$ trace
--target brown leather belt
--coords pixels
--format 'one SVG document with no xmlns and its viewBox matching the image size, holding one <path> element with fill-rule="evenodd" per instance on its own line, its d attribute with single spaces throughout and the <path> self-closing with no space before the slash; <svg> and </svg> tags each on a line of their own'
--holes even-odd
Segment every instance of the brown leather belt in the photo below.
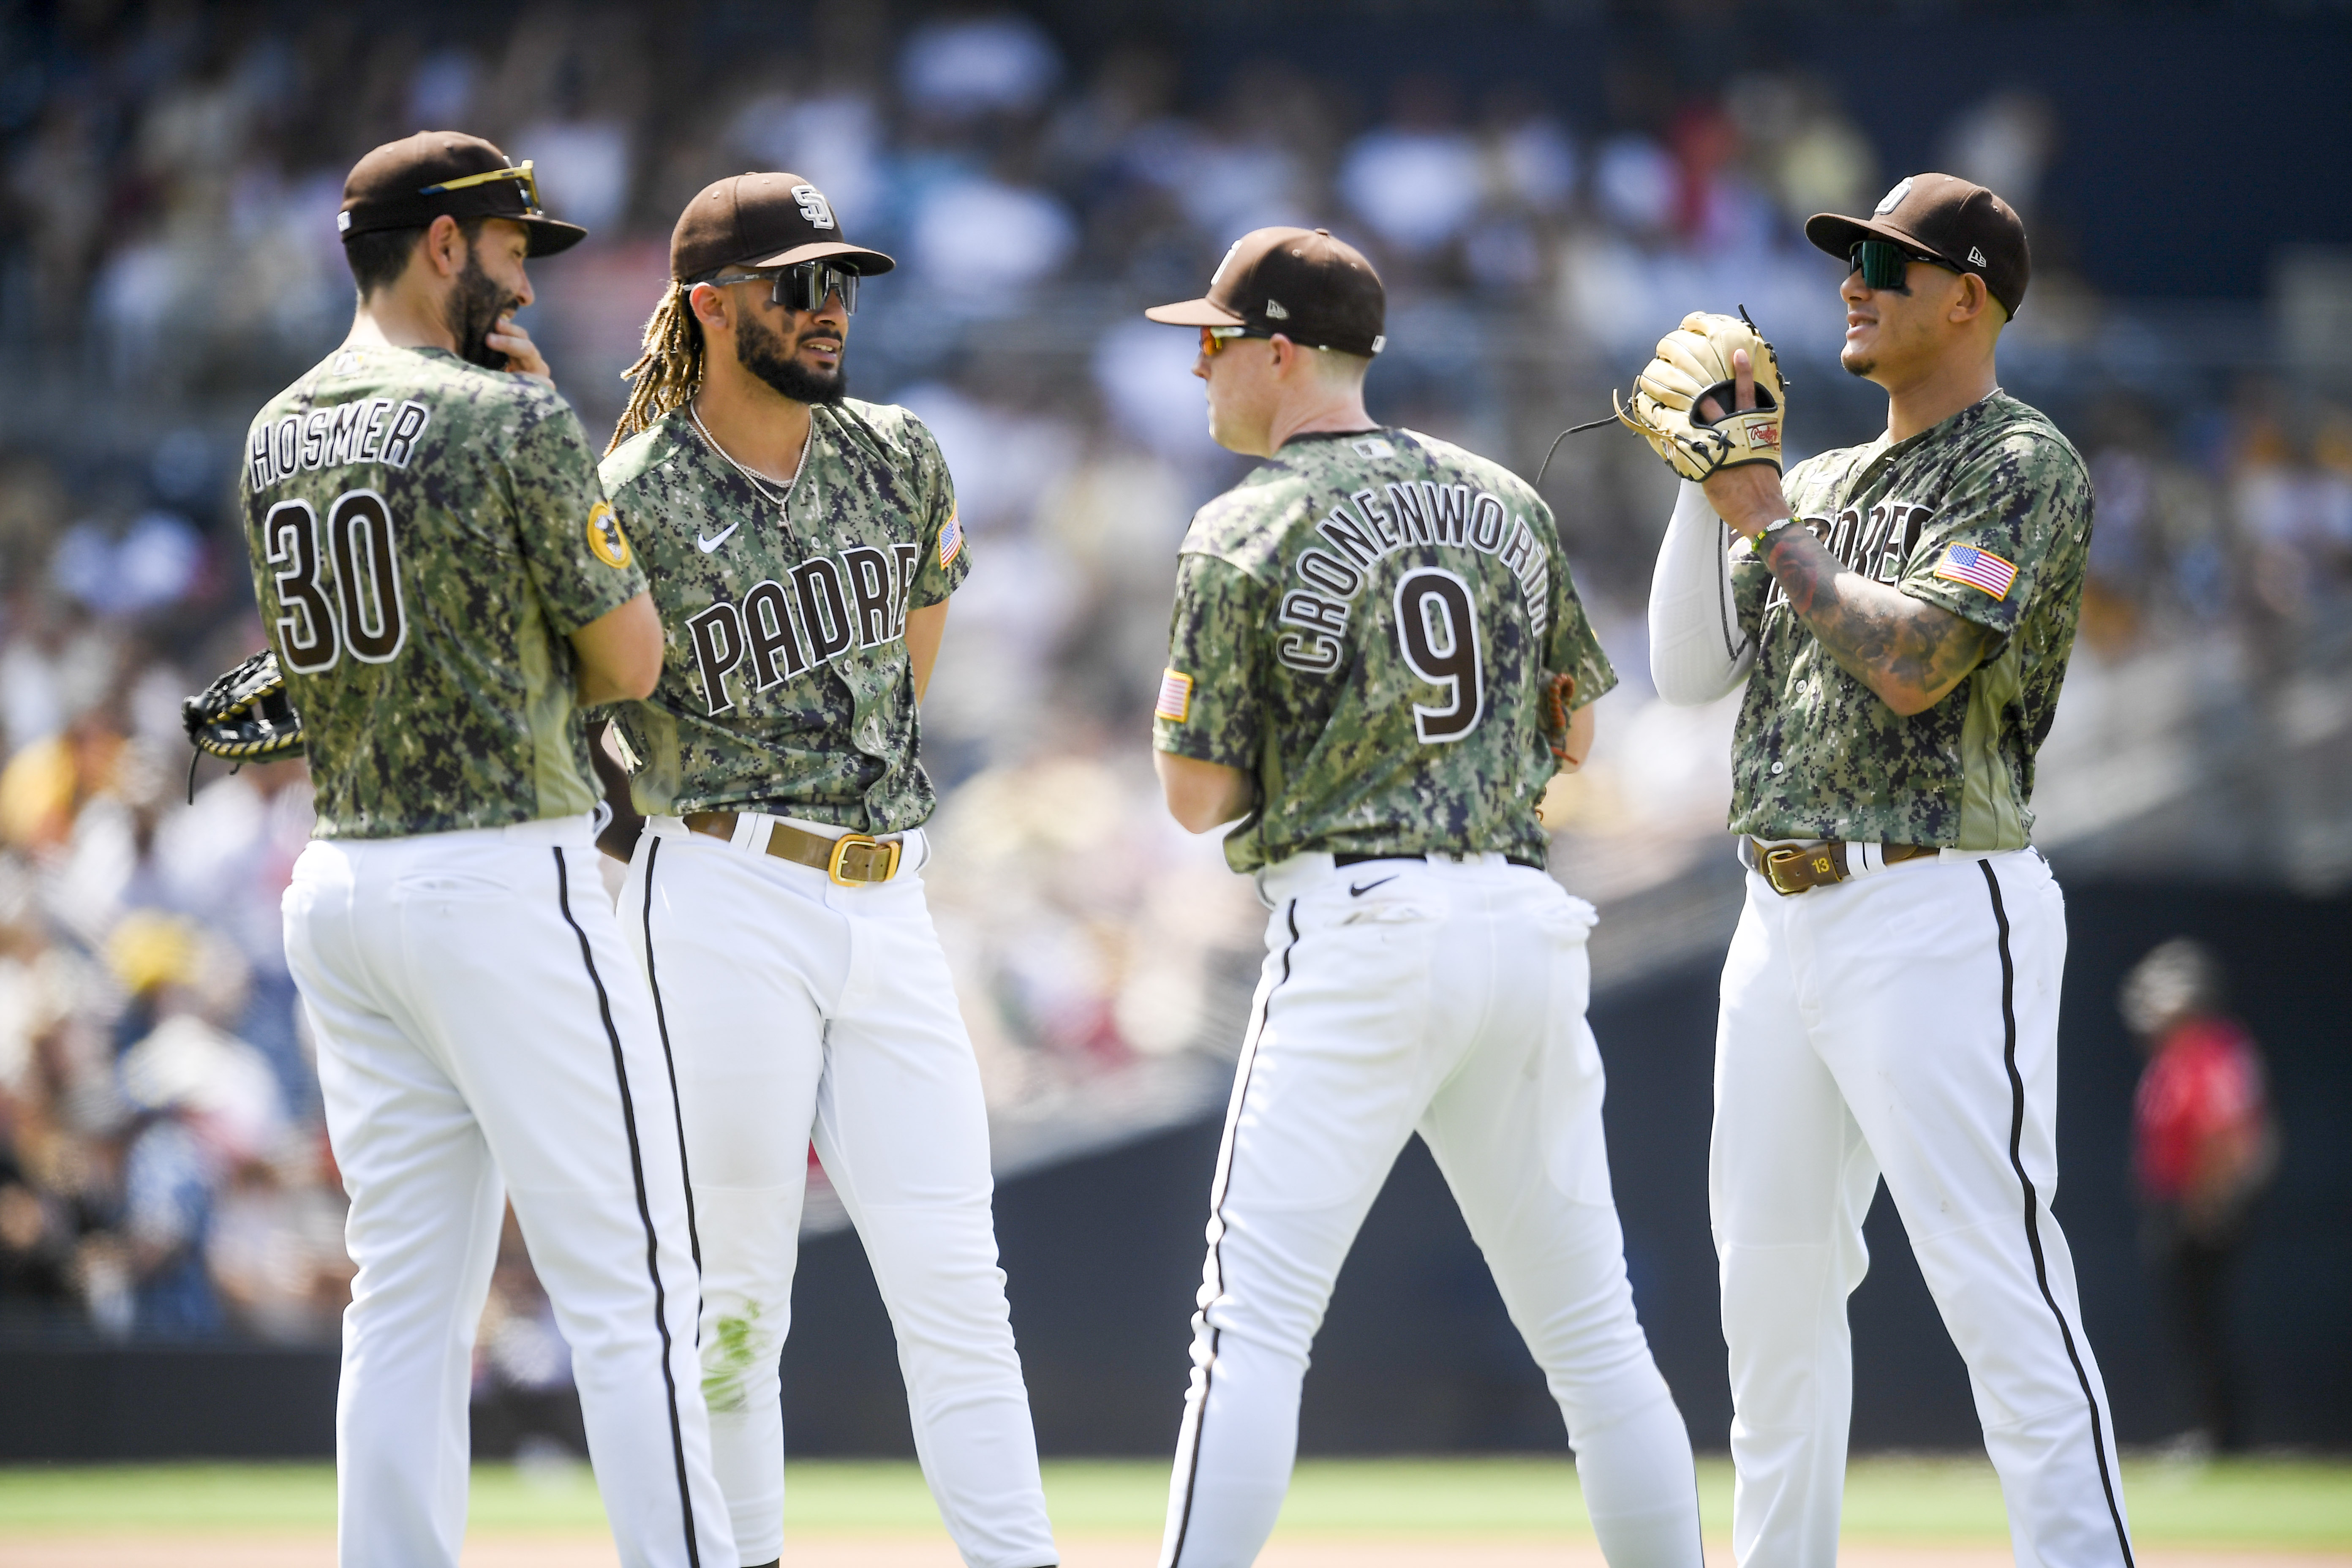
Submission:
<svg viewBox="0 0 2352 1568">
<path fill-rule="evenodd" d="M 1843 841 L 1827 841 L 1811 846 L 1768 845 L 1765 841 L 1751 839 L 1757 869 L 1780 896 L 1790 896 L 1821 886 L 1842 882 L 1853 877 L 1847 860 L 1848 845 Z M 1888 844 L 1882 846 L 1883 861 L 1889 866 L 1940 854 L 1936 847 Z"/>
<path fill-rule="evenodd" d="M 780 821 L 770 826 L 764 854 L 824 871 L 835 884 L 846 887 L 868 885 L 891 879 L 899 868 L 903 847 L 902 839 L 880 840 L 869 835 L 850 832 L 837 838 L 812 833 Z M 682 819 L 689 831 L 732 842 L 739 817 L 733 811 L 688 813 Z"/>
</svg>

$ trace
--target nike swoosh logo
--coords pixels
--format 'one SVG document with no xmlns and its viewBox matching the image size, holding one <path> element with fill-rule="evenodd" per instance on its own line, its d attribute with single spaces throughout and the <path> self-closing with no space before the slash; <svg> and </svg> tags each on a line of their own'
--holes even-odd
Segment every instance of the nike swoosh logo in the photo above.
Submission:
<svg viewBox="0 0 2352 1568">
<path fill-rule="evenodd" d="M 712 552 L 719 547 L 742 525 L 740 518 L 737 522 L 732 524 L 714 538 L 705 538 L 698 532 L 697 546 L 704 553 Z"/>
<path fill-rule="evenodd" d="M 1360 897 L 1370 890 L 1398 879 L 1397 874 L 1362 885 L 1350 885 L 1351 897 Z"/>
</svg>

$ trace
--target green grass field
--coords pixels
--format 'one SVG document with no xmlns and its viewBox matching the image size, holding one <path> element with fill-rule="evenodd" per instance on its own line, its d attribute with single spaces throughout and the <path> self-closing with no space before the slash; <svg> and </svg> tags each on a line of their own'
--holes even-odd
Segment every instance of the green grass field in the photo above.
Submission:
<svg viewBox="0 0 2352 1568">
<path fill-rule="evenodd" d="M 0 1468 L 0 1536 L 95 1531 L 331 1531 L 334 1506 L 332 1468 L 323 1464 L 173 1465 Z M 1571 1469 L 1555 1458 L 1311 1460 L 1301 1465 L 1282 1521 L 1284 1532 L 1319 1536 L 1418 1532 L 1448 1537 L 1580 1533 L 1586 1525 Z M 2352 1550 L 2352 1463 L 2264 1458 L 2192 1466 L 2155 1460 L 2126 1462 L 2124 1478 L 2136 1537 L 2147 1545 Z M 1982 1459 L 1937 1458 L 1858 1460 L 1850 1475 L 1844 1521 L 1850 1538 L 1893 1543 L 1995 1543 L 2007 1539 L 1997 1484 Z M 908 1463 L 809 1461 L 788 1469 L 788 1508 L 795 1529 L 813 1533 L 906 1533 L 936 1530 L 937 1516 L 916 1468 Z M 1045 1469 L 1056 1529 L 1074 1534 L 1151 1534 L 1159 1530 L 1168 1472 L 1156 1461 L 1058 1461 Z M 584 1468 L 484 1465 L 475 1470 L 471 1521 L 478 1531 L 517 1533 L 601 1530 L 604 1517 Z M 1710 1535 L 1728 1532 L 1731 1479 L 1727 1460 L 1701 1461 L 1703 1509 Z"/>
</svg>

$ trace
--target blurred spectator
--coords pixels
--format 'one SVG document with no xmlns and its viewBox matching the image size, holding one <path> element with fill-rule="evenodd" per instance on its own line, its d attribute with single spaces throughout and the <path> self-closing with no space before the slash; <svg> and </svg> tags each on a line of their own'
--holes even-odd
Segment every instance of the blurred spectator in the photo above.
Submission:
<svg viewBox="0 0 2352 1568">
<path fill-rule="evenodd" d="M 2008 89 L 1994 94 L 1962 113 L 1945 132 L 1942 169 L 2000 193 L 2031 226 L 2040 214 L 2041 185 L 2057 145 L 2057 120 L 2045 100 L 2028 90 Z"/>
<path fill-rule="evenodd" d="M 1743 138 L 1749 165 L 1789 216 L 1799 219 L 1822 211 L 1855 213 L 1873 203 L 1881 186 L 1876 153 L 1860 129 L 1839 111 L 1828 89 L 1811 79 L 1757 73 L 1736 79 L 1726 90 L 1726 108 Z"/>
<path fill-rule="evenodd" d="M 233 1324 L 249 1337 L 272 1344 L 330 1345 L 338 1342 L 341 1313 L 355 1270 L 344 1247 L 345 1203 L 320 1165 L 325 1155 L 323 1138 L 289 1135 L 272 1153 L 249 1155 L 236 1162 L 216 1204 L 206 1247 L 206 1263 L 214 1287 Z"/>
<path fill-rule="evenodd" d="M 539 1459 L 585 1455 L 586 1443 L 569 1348 L 556 1324 L 552 1307 L 532 1268 L 510 1205 L 502 1225 L 489 1292 L 475 1339 L 471 1417 L 474 1454 L 485 1458 Z"/>
<path fill-rule="evenodd" d="M 1409 78 L 1395 89 L 1391 120 L 1359 137 L 1344 153 L 1338 178 L 1338 191 L 1354 211 L 1395 251 L 1412 258 L 1426 256 L 1457 237 L 1479 205 L 1486 185 L 1479 147 L 1455 122 L 1451 88 L 1438 79 Z"/>
<path fill-rule="evenodd" d="M 909 225 L 908 247 L 923 283 L 966 306 L 987 311 L 1003 310 L 1061 268 L 1076 245 L 1078 231 L 1057 200 L 1046 191 L 1007 184 L 987 177 L 956 177 L 935 182 L 919 199 Z"/>
<path fill-rule="evenodd" d="M 968 18 L 940 20 L 921 26 L 909 35 L 900 54 L 899 75 L 901 92 L 918 112 L 956 121 L 991 113 L 1024 113 L 1038 110 L 1061 77 L 1059 50 L 1034 20 L 1008 12 Z"/>
<path fill-rule="evenodd" d="M 2229 1286 L 2252 1206 L 2275 1171 L 2280 1145 L 2267 1100 L 2262 1058 L 2245 1027 L 2224 1013 L 2224 975 L 2212 952 L 2190 939 L 2176 938 L 2151 950 L 2126 976 L 2118 997 L 2121 1012 L 2149 1059 L 2134 1097 L 2135 1173 L 2147 1211 L 2149 1244 L 2165 1278 L 2199 1425 L 2190 1438 L 2200 1447 L 2232 1452 L 2245 1446 L 2242 1397 L 2229 1343 Z"/>
</svg>

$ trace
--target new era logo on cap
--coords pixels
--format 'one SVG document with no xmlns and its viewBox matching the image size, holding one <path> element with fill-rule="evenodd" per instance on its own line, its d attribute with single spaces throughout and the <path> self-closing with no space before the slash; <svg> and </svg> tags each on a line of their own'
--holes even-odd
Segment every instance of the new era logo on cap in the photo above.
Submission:
<svg viewBox="0 0 2352 1568">
<path fill-rule="evenodd" d="M 1981 249 L 1976 247 L 1971 247 L 1968 258 L 1973 264 L 1979 267 L 1989 265 L 1986 258 Z"/>
</svg>

